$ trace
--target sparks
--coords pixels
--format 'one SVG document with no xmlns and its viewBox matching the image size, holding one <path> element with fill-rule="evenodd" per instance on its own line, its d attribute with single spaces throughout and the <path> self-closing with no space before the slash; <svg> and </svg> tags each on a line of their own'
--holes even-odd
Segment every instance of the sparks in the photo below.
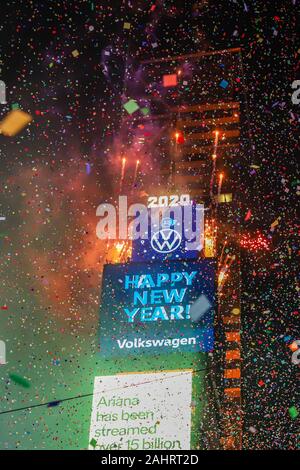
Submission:
<svg viewBox="0 0 300 470">
<path fill-rule="evenodd" d="M 182 132 L 178 131 L 176 131 L 175 134 L 175 140 L 176 144 L 183 144 L 184 142 L 184 136 Z"/>
<path fill-rule="evenodd" d="M 140 160 L 137 160 L 136 163 L 134 176 L 133 181 L 133 186 L 135 186 L 138 173 L 138 169 L 140 164 Z"/>
<path fill-rule="evenodd" d="M 240 243 L 241 247 L 248 249 L 250 251 L 256 252 L 262 250 L 268 251 L 270 250 L 270 246 L 269 242 L 265 236 L 257 230 L 255 239 L 248 234 L 244 234 L 241 238 Z"/>
<path fill-rule="evenodd" d="M 125 171 L 126 159 L 124 156 L 122 159 L 121 173 L 120 184 L 120 191 L 122 190 L 123 182 L 125 174 Z"/>
<path fill-rule="evenodd" d="M 215 137 L 213 154 L 212 155 L 213 165 L 210 183 L 210 195 L 213 200 L 213 194 L 214 180 L 216 169 L 217 150 L 218 144 L 219 135 L 219 131 L 217 129 L 215 132 Z"/>
</svg>

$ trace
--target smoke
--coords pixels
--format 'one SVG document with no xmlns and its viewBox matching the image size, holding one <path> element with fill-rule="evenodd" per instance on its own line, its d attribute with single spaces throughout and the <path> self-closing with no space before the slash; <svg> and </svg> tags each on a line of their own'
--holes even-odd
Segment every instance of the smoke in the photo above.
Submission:
<svg viewBox="0 0 300 470">
<path fill-rule="evenodd" d="M 63 163 L 54 171 L 42 165 L 35 165 L 32 169 L 28 168 L 16 174 L 10 190 L 19 195 L 13 202 L 18 218 L 9 240 L 9 252 L 18 254 L 10 267 L 10 274 L 26 293 L 38 298 L 39 304 L 49 308 L 53 315 L 60 318 L 73 317 L 82 317 L 87 307 L 99 302 L 100 279 L 106 247 L 105 242 L 96 238 L 96 208 L 101 198 L 101 178 L 95 171 L 87 175 L 85 163 L 80 157 L 73 158 L 70 164 Z"/>
</svg>

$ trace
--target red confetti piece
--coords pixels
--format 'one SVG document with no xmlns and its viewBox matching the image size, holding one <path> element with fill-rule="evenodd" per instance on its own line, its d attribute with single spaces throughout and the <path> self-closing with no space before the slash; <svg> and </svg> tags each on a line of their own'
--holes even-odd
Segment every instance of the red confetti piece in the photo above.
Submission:
<svg viewBox="0 0 300 470">
<path fill-rule="evenodd" d="M 246 215 L 244 220 L 247 221 L 251 218 L 252 214 L 250 209 L 249 209 Z"/>
</svg>

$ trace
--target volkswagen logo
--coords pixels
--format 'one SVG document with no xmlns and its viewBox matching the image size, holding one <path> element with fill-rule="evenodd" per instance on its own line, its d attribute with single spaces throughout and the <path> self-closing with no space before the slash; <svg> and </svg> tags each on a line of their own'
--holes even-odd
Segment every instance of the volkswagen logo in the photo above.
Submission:
<svg viewBox="0 0 300 470">
<path fill-rule="evenodd" d="M 151 245 L 154 250 L 159 253 L 169 253 L 177 249 L 180 245 L 182 240 L 182 236 L 179 232 L 172 228 L 163 228 L 152 235 L 151 241 Z M 163 226 L 167 226 L 164 223 Z"/>
</svg>

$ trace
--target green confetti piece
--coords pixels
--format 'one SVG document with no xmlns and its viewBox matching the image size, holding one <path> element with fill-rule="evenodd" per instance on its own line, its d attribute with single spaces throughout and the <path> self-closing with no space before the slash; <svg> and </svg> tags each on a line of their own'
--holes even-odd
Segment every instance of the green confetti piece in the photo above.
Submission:
<svg viewBox="0 0 300 470">
<path fill-rule="evenodd" d="M 19 385 L 25 388 L 30 388 L 30 382 L 24 378 L 18 375 L 14 374 L 9 374 L 9 378 L 14 382 Z"/>
<path fill-rule="evenodd" d="M 132 114 L 139 109 L 139 107 L 135 100 L 131 99 L 128 102 L 123 105 L 124 109 L 128 112 L 127 113 L 131 115 Z"/>
<path fill-rule="evenodd" d="M 11 105 L 11 109 L 14 110 L 19 109 L 19 104 L 18 103 L 14 103 Z"/>
<path fill-rule="evenodd" d="M 295 406 L 291 406 L 293 407 L 289 408 L 289 413 L 292 419 L 298 418 L 296 417 L 300 414 L 299 413 L 296 407 Z"/>
<path fill-rule="evenodd" d="M 96 447 L 97 443 L 97 442 L 94 438 L 90 441 L 90 445 L 94 448 Z"/>
<path fill-rule="evenodd" d="M 150 112 L 149 108 L 145 107 L 143 108 L 141 108 L 141 110 L 142 114 L 146 116 L 146 114 L 147 116 Z"/>
</svg>

